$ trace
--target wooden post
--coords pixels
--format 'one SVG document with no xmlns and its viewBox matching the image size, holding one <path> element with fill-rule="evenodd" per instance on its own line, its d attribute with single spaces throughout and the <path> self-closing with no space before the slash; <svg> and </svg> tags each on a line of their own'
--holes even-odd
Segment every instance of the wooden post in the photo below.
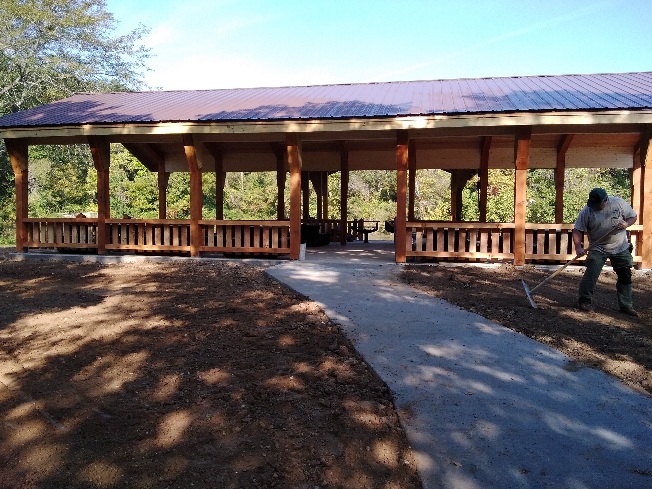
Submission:
<svg viewBox="0 0 652 489">
<path fill-rule="evenodd" d="M 471 169 L 458 169 L 454 170 L 451 170 L 451 219 L 454 221 L 461 221 L 463 209 L 463 190 L 470 178 L 472 178 L 476 173 L 476 171 Z"/>
<path fill-rule="evenodd" d="M 25 245 L 27 241 L 27 235 L 24 221 L 28 216 L 28 144 L 23 140 L 18 140 L 6 139 L 5 143 L 15 177 L 16 219 L 15 218 L 16 232 L 16 249 L 20 254 L 26 250 Z"/>
<path fill-rule="evenodd" d="M 640 158 L 643 175 L 642 174 L 641 197 L 641 214 L 638 221 L 643 225 L 642 240 L 642 257 L 641 268 L 646 269 L 652 268 L 652 197 L 649 196 L 652 191 L 652 129 L 648 126 L 641 137 L 640 152 Z"/>
<path fill-rule="evenodd" d="M 488 179 L 489 157 L 492 138 L 490 135 L 482 138 L 480 165 L 479 177 L 480 189 L 479 218 L 480 222 L 487 222 Z"/>
<path fill-rule="evenodd" d="M 408 177 L 409 178 L 408 185 L 408 221 L 412 221 L 415 220 L 415 203 L 416 181 L 416 157 L 415 140 L 408 141 L 408 168 L 409 172 Z"/>
<path fill-rule="evenodd" d="M 329 219 L 329 202 L 328 179 L 328 175 L 329 177 L 328 171 L 321 172 L 322 176 L 322 182 L 321 186 L 323 195 L 322 200 L 322 209 L 323 219 Z"/>
<path fill-rule="evenodd" d="M 309 203 L 310 197 L 310 186 L 309 172 L 302 172 L 300 181 L 301 189 L 303 214 L 303 219 L 305 220 L 309 219 L 310 215 Z"/>
<path fill-rule="evenodd" d="M 521 266 L 525 264 L 525 235 L 527 187 L 527 171 L 529 160 L 529 153 L 531 137 L 531 126 L 518 128 L 515 139 L 515 181 L 514 204 L 514 222 L 515 226 L 514 235 L 514 265 Z"/>
<path fill-rule="evenodd" d="M 276 156 L 277 190 L 277 220 L 285 220 L 285 185 L 286 179 L 285 156 L 282 146 L 274 143 L 272 149 Z"/>
<path fill-rule="evenodd" d="M 290 175 L 290 260 L 296 260 L 299 258 L 300 246 L 301 222 L 301 199 L 302 177 L 301 166 L 302 166 L 300 145 L 296 134 L 287 134 L 286 139 L 286 148 L 288 164 Z"/>
<path fill-rule="evenodd" d="M 324 216 L 324 205 L 323 207 L 324 199 L 324 193 L 323 195 L 321 172 L 319 171 L 310 171 L 310 181 L 312 182 L 312 186 L 315 190 L 315 194 L 317 197 L 317 219 L 322 219 Z"/>
<path fill-rule="evenodd" d="M 199 222 L 202 218 L 202 189 L 201 168 L 202 166 L 197 157 L 197 152 L 192 135 L 184 134 L 183 139 L 184 150 L 190 173 L 190 253 L 191 257 L 199 257 L 199 248 L 202 244 L 202 237 Z"/>
<path fill-rule="evenodd" d="M 217 220 L 224 220 L 224 197 L 225 175 L 223 168 L 223 162 L 222 151 L 218 144 L 212 143 L 205 143 L 205 147 L 214 159 L 215 175 L 215 182 L 216 188 L 215 199 L 216 205 L 215 212 Z"/>
<path fill-rule="evenodd" d="M 409 157 L 408 142 L 408 132 L 405 130 L 397 130 L 397 137 L 396 158 L 397 166 L 397 211 L 395 221 L 395 263 L 405 263 L 406 259 L 406 205 L 407 183 L 408 157 Z"/>
<path fill-rule="evenodd" d="M 88 140 L 95 168 L 97 172 L 97 193 L 98 213 L 97 240 L 98 254 L 106 254 L 107 232 L 106 219 L 110 219 L 110 203 L 109 180 L 110 156 L 110 144 L 105 137 L 95 136 L 90 136 Z"/>
<path fill-rule="evenodd" d="M 557 147 L 557 154 L 555 171 L 554 175 L 555 185 L 555 223 L 563 223 L 563 213 L 564 201 L 563 197 L 565 177 L 566 155 L 574 136 L 566 134 L 568 135 L 562 135 Z"/>
<path fill-rule="evenodd" d="M 348 150 L 344 144 L 342 143 L 340 153 L 341 190 L 340 229 L 340 244 L 345 246 L 347 243 L 348 221 L 348 195 L 349 173 L 349 154 Z"/>
<path fill-rule="evenodd" d="M 640 141 L 635 148 L 633 159 L 633 165 L 630 171 L 631 195 L 631 205 L 637 216 L 636 225 L 642 221 L 641 214 L 642 211 L 641 204 L 644 198 L 641 191 L 643 182 L 643 171 L 640 150 Z"/>
<path fill-rule="evenodd" d="M 163 162 L 158 162 L 158 198 L 159 210 L 158 214 L 160 219 L 164 220 L 167 216 L 167 188 L 169 180 L 169 173 L 165 171 L 165 166 Z"/>
</svg>

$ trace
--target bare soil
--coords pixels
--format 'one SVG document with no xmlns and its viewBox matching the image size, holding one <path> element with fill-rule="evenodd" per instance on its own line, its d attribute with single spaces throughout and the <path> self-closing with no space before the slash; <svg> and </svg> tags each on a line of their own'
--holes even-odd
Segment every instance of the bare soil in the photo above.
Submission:
<svg viewBox="0 0 652 489">
<path fill-rule="evenodd" d="M 143 262 L 113 265 L 85 263 L 4 260 L 0 253 L 0 489 L 37 488 L 347 488 L 409 489 L 421 487 L 413 457 L 387 388 L 354 349 L 342 333 L 314 303 L 269 278 L 262 269 L 240 263 L 208 261 Z"/>
<path fill-rule="evenodd" d="M 429 293 L 525 335 L 565 353 L 574 360 L 576 368 L 593 367 L 614 376 L 638 391 L 652 396 L 652 275 L 649 271 L 636 273 L 633 278 L 635 308 L 640 314 L 639 318 L 628 316 L 620 312 L 617 304 L 615 287 L 617 276 L 606 268 L 599 280 L 594 298 L 594 312 L 582 312 L 577 307 L 577 287 L 584 271 L 583 267 L 569 267 L 545 284 L 532 296 L 538 308 L 533 308 L 528 300 L 521 279 L 532 289 L 553 273 L 553 269 L 540 269 L 532 266 L 516 267 L 509 265 L 487 268 L 475 266 L 419 266 L 407 266 L 401 275 L 404 281 Z"/>
</svg>

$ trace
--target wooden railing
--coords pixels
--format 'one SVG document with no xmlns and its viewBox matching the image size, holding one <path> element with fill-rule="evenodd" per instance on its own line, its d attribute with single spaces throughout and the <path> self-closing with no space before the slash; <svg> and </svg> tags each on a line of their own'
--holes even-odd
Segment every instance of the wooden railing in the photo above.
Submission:
<svg viewBox="0 0 652 489">
<path fill-rule="evenodd" d="M 510 261 L 514 259 L 513 246 L 514 223 L 441 222 L 415 221 L 406 223 L 406 256 L 430 258 L 448 261 Z M 200 220 L 199 224 L 201 239 L 200 252 L 278 255 L 290 253 L 289 221 L 252 221 Z M 107 219 L 106 224 L 106 250 L 112 250 L 186 253 L 190 251 L 190 220 Z M 24 222 L 26 240 L 24 248 L 97 249 L 98 220 L 90 218 L 26 218 Z M 531 263 L 563 263 L 574 257 L 572 242 L 572 224 L 525 224 L 525 260 Z M 641 263 L 642 224 L 628 228 L 633 249 L 634 263 Z M 338 226 L 339 220 L 327 220 L 324 225 Z M 353 231 L 354 221 L 347 221 L 348 232 Z"/>
<path fill-rule="evenodd" d="M 290 221 L 254 221 L 244 220 L 240 221 L 222 220 L 202 220 L 198 222 L 201 230 L 202 242 L 199 251 L 225 253 L 262 254 L 290 254 Z"/>
<path fill-rule="evenodd" d="M 190 220 L 134 219 L 106 219 L 107 235 L 106 250 L 139 251 L 184 252 L 190 252 Z"/>
<path fill-rule="evenodd" d="M 289 221 L 255 221 L 201 220 L 199 226 L 201 237 L 200 252 L 285 255 L 290 252 L 289 229 Z M 183 253 L 190 252 L 190 220 L 128 219 L 106 219 L 106 249 L 116 251 Z M 80 218 L 27 218 L 24 223 L 27 240 L 24 248 L 89 249 L 98 249 L 97 237 L 98 219 Z"/>
<path fill-rule="evenodd" d="M 64 218 L 28 218 L 23 221 L 27 241 L 23 244 L 27 248 L 55 248 L 86 249 L 97 248 L 97 219 L 83 218 L 68 219 Z"/>
<path fill-rule="evenodd" d="M 311 219 L 307 220 L 302 220 L 302 224 L 311 223 L 315 223 L 319 224 L 319 233 L 326 233 L 331 235 L 331 242 L 339 242 L 340 238 L 340 234 L 339 233 L 341 221 L 338 219 Z M 364 240 L 365 234 L 364 229 L 377 225 L 380 221 L 367 221 L 360 219 L 356 220 L 348 220 L 346 225 L 347 231 L 347 236 L 351 237 L 355 240 Z"/>
<path fill-rule="evenodd" d="M 512 253 L 514 223 L 508 223 L 438 222 L 407 222 L 406 245 L 406 256 L 427 257 L 448 260 L 457 260 L 461 259 L 473 261 L 504 260 L 510 260 L 514 258 Z"/>
<path fill-rule="evenodd" d="M 444 260 L 482 261 L 513 260 L 513 236 L 515 227 L 513 223 L 442 222 L 415 221 L 407 223 L 406 234 L 406 256 L 433 258 Z M 527 262 L 539 262 L 560 263 L 568 261 L 575 256 L 572 238 L 573 224 L 535 224 L 527 223 L 525 229 L 525 258 Z M 640 249 L 640 242 L 643 226 L 635 225 L 628 228 L 633 248 L 633 256 L 635 264 L 641 262 Z M 587 248 L 588 242 L 585 235 L 584 241 Z"/>
</svg>

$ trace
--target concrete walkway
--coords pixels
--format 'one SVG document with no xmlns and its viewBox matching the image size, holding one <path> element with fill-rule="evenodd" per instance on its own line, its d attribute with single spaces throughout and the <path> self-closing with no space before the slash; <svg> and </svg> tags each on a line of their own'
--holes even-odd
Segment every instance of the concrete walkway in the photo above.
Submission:
<svg viewBox="0 0 652 489">
<path fill-rule="evenodd" d="M 425 488 L 483 489 L 488 488 L 652 488 L 652 399 L 636 393 L 600 371 L 580 367 L 561 353 L 494 323 L 402 284 L 397 276 L 402 266 L 394 264 L 391 246 L 382 243 L 350 244 L 343 248 L 333 244 L 325 249 L 307 249 L 306 261 L 284 262 L 267 270 L 270 275 L 320 304 L 330 318 L 341 325 L 361 353 L 392 390 L 411 446 L 418 454 L 419 469 Z"/>
</svg>

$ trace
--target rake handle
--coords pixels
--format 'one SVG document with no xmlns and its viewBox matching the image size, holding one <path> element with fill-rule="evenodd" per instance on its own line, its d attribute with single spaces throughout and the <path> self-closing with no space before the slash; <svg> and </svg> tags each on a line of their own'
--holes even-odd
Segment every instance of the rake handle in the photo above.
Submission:
<svg viewBox="0 0 652 489">
<path fill-rule="evenodd" d="M 540 287 L 563 271 L 563 270 L 580 257 L 580 255 L 577 255 L 567 262 L 560 268 L 553 273 L 532 289 L 529 291 L 531 296 L 534 292 Z M 612 228 L 597 239 L 594 243 L 584 250 L 589 251 L 598 245 L 601 241 L 619 227 L 615 226 Z"/>
</svg>

